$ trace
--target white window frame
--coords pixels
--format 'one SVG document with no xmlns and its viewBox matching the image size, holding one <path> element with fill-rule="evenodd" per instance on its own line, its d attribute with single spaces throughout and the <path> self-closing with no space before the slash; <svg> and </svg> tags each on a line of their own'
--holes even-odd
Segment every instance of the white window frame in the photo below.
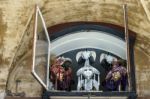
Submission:
<svg viewBox="0 0 150 99">
<path fill-rule="evenodd" d="M 32 69 L 32 73 L 34 76 L 45 89 L 48 90 L 49 86 L 49 74 L 50 60 L 50 40 L 46 25 L 44 19 L 40 10 L 38 6 L 36 6 L 35 15 L 35 20 L 34 31 L 34 35 L 33 50 L 33 58 Z M 47 69 L 46 74 L 47 72 L 46 77 L 46 83 L 43 81 L 42 80 L 35 71 L 35 57 L 36 59 L 35 55 L 36 51 L 36 48 L 37 44 L 36 46 L 37 40 L 37 31 L 38 21 L 38 17 L 40 17 L 42 21 L 43 29 L 44 27 L 44 32 L 47 38 L 48 44 L 48 51 L 47 62 L 46 67 L 47 65 Z"/>
</svg>

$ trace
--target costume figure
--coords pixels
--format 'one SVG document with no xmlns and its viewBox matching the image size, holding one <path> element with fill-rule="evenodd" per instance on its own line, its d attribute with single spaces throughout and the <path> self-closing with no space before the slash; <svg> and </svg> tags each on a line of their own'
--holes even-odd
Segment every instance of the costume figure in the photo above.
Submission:
<svg viewBox="0 0 150 99">
<path fill-rule="evenodd" d="M 64 77 L 65 89 L 67 91 L 71 91 L 71 85 L 73 84 L 72 75 L 72 68 L 71 70 L 72 61 L 71 60 L 66 58 L 66 61 L 62 64 L 64 65 L 62 65 L 65 71 L 64 73 Z"/>
<path fill-rule="evenodd" d="M 64 69 L 62 66 L 62 65 L 64 61 L 62 58 L 58 58 L 56 59 L 55 59 L 53 64 L 52 65 L 50 69 L 50 79 L 52 82 L 54 86 L 54 89 L 58 89 L 58 88 L 62 89 L 61 86 L 63 86 L 63 83 L 59 83 L 63 81 L 63 75 L 65 70 Z"/>
<path fill-rule="evenodd" d="M 78 91 L 82 89 L 83 87 L 83 90 L 88 91 L 92 91 L 90 90 L 96 89 L 98 91 L 99 89 L 100 81 L 99 77 L 100 73 L 97 69 L 90 65 L 90 60 L 94 60 L 93 55 L 94 57 L 94 53 L 96 57 L 96 55 L 94 52 L 92 55 L 92 51 L 86 51 L 88 50 L 84 51 L 81 52 L 79 58 L 78 55 L 80 54 L 77 54 L 77 57 L 84 62 L 84 66 L 77 71 L 78 81 L 77 89 Z"/>
<path fill-rule="evenodd" d="M 127 71 L 125 67 L 124 67 L 120 64 L 119 63 L 116 59 L 115 61 L 114 59 L 113 64 L 112 70 L 110 70 L 105 79 L 106 79 L 106 88 L 111 91 L 119 91 L 119 86 L 121 86 L 121 90 L 124 91 L 126 90 L 127 82 Z"/>
<path fill-rule="evenodd" d="M 65 90 L 70 91 L 71 89 L 71 84 L 72 70 L 70 66 L 71 64 L 71 60 L 67 58 L 61 57 L 60 57 L 56 59 L 50 69 L 50 78 L 55 88 L 53 89 L 61 90 Z M 69 65 L 66 63 L 70 63 Z"/>
<path fill-rule="evenodd" d="M 111 55 L 109 54 L 111 53 L 104 54 L 106 53 L 102 53 L 100 56 L 100 65 L 107 71 L 105 72 L 109 72 L 112 68 L 112 61 L 117 59 L 117 58 Z"/>
</svg>

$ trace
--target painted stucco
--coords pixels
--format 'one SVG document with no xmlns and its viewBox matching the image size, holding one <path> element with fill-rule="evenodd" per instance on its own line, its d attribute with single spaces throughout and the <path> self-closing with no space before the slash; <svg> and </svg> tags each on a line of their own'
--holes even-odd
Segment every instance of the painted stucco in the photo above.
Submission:
<svg viewBox="0 0 150 99">
<path fill-rule="evenodd" d="M 111 23 L 117 25 L 123 26 L 123 12 L 122 5 L 127 2 L 128 6 L 129 29 L 137 33 L 137 37 L 135 45 L 135 63 L 136 67 L 137 89 L 139 96 L 145 96 L 149 95 L 150 91 L 150 82 L 149 84 L 150 78 L 150 38 L 150 1 L 146 0 L 0 0 L 0 92 L 5 90 L 7 80 L 9 72 L 13 71 L 12 80 L 10 80 L 9 84 L 13 84 L 9 86 L 15 85 L 15 79 L 20 77 L 22 80 L 20 87 L 20 91 L 25 91 L 27 96 L 36 96 L 41 94 L 41 88 L 37 81 L 35 81 L 31 74 L 31 55 L 32 41 L 28 40 L 28 37 L 32 38 L 33 29 L 32 24 L 33 24 L 33 20 L 31 17 L 33 13 L 34 13 L 35 4 L 39 5 L 42 11 L 47 27 L 62 23 L 68 22 L 83 21 L 87 21 L 102 22 Z M 26 36 L 22 44 L 21 42 L 22 47 L 20 47 L 21 51 L 19 53 L 17 57 L 16 65 L 12 65 L 13 59 L 19 46 L 21 39 L 25 34 Z M 13 91 L 16 89 L 13 87 L 9 87 Z M 27 21 L 31 18 L 31 23 Z M 39 90 L 34 91 L 36 87 Z M 27 23 L 30 23 L 28 27 Z"/>
</svg>

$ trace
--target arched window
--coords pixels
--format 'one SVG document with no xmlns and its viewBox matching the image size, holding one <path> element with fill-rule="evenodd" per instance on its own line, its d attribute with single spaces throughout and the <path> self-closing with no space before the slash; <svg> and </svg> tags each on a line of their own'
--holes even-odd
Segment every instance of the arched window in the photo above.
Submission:
<svg viewBox="0 0 150 99">
<path fill-rule="evenodd" d="M 134 58 L 134 52 L 133 48 L 135 40 L 135 35 L 136 34 L 131 31 L 129 31 L 129 38 L 130 44 L 129 49 L 130 49 L 129 53 L 130 57 L 130 63 L 131 69 L 130 67 L 131 77 L 127 80 L 131 83 L 131 88 L 130 92 L 127 87 L 126 90 L 122 91 L 111 91 L 105 90 L 105 88 L 102 83 L 103 83 L 108 72 L 106 66 L 106 68 L 101 65 L 101 55 L 103 54 L 114 57 L 118 59 L 122 59 L 127 61 L 126 58 L 126 48 L 125 35 L 123 31 L 123 28 L 112 24 L 101 23 L 95 22 L 77 22 L 65 23 L 57 25 L 50 27 L 47 28 L 44 22 L 44 20 L 40 11 L 38 7 L 37 9 L 35 25 L 35 28 L 33 58 L 33 74 L 35 77 L 46 90 L 43 96 L 46 98 L 50 96 L 83 96 L 87 95 L 89 97 L 95 95 L 93 96 L 114 97 L 119 97 L 119 96 L 127 98 L 127 97 L 134 98 L 136 97 L 135 75 Z M 54 53 L 57 57 L 61 56 L 69 58 L 72 60 L 72 69 L 73 79 L 74 83 L 72 87 L 71 92 L 57 91 L 57 92 L 53 89 L 51 85 L 51 81 L 49 78 L 50 73 L 49 72 L 50 64 L 49 62 L 51 53 Z M 85 50 L 92 51 L 94 51 L 96 56 L 95 57 L 95 62 L 92 66 L 97 69 L 100 73 L 97 78 L 100 78 L 100 85 L 98 86 L 98 90 L 94 91 L 95 90 L 87 91 L 79 91 L 77 90 L 78 82 L 77 71 L 83 66 L 78 64 L 77 57 L 78 52 L 85 51 Z M 38 74 L 38 63 L 40 59 L 40 57 L 45 57 L 45 67 L 43 67 L 45 72 L 44 76 L 41 76 L 41 74 Z M 85 89 L 84 87 L 83 90 Z"/>
</svg>

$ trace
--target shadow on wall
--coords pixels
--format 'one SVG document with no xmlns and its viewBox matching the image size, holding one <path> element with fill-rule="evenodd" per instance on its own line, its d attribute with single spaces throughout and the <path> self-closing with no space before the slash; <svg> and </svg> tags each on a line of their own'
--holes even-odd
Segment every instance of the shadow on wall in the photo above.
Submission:
<svg viewBox="0 0 150 99">
<path fill-rule="evenodd" d="M 9 76 L 7 82 L 7 87 L 6 89 L 11 91 L 11 93 L 18 93 L 25 92 L 25 93 L 27 97 L 32 96 L 41 96 L 42 92 L 42 88 L 41 86 L 35 79 L 31 73 L 32 61 L 32 53 L 33 37 L 33 32 L 34 20 L 33 16 L 32 16 L 23 35 L 17 50 L 10 69 Z M 16 80 L 20 80 L 21 81 L 18 85 L 18 87 L 16 90 Z"/>
</svg>

